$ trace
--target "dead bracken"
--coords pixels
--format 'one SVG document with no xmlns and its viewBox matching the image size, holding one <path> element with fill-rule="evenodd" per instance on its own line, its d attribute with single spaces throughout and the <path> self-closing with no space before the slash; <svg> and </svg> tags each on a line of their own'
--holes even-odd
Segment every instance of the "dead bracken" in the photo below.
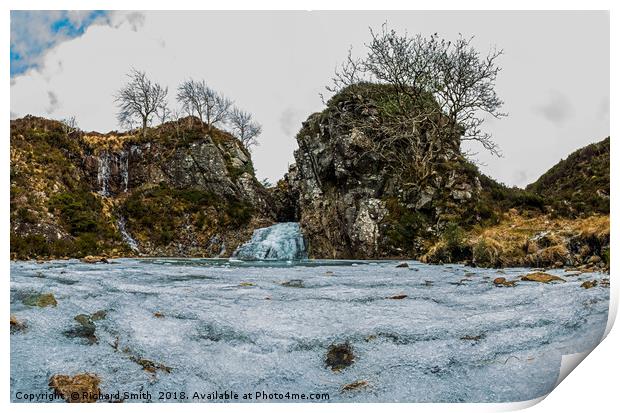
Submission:
<svg viewBox="0 0 620 413">
<path fill-rule="evenodd" d="M 347 342 L 348 343 L 334 344 L 330 345 L 326 354 L 324 362 L 325 362 L 325 366 L 331 368 L 331 370 L 336 372 L 341 370 L 353 364 L 355 360 L 355 356 L 352 349 L 351 345 Z"/>
</svg>

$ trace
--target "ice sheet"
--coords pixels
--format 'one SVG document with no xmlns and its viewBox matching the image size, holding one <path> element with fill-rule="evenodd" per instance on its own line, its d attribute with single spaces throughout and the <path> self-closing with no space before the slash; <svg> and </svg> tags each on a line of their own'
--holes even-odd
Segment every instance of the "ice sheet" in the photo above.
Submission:
<svg viewBox="0 0 620 413">
<path fill-rule="evenodd" d="M 528 269 L 475 269 L 458 265 L 432 266 L 409 260 L 409 268 L 396 268 L 397 262 L 320 261 L 286 265 L 282 263 L 247 263 L 224 260 L 184 259 L 119 259 L 110 264 L 85 264 L 74 260 L 43 263 L 11 262 L 11 313 L 28 324 L 28 331 L 11 335 L 11 396 L 14 401 L 16 392 L 45 392 L 50 375 L 94 372 L 102 378 L 101 392 L 176 391 L 208 393 L 214 391 L 300 393 L 328 393 L 332 402 L 504 402 L 534 399 L 551 391 L 559 372 L 561 355 L 585 351 L 598 344 L 604 331 L 608 311 L 609 289 L 598 286 L 587 290 L 579 286 L 584 280 L 607 278 L 608 274 L 590 273 L 572 276 L 561 270 L 549 271 L 568 280 L 555 285 L 521 281 L 515 288 L 495 287 L 491 281 L 499 275 L 513 280 Z M 63 332 L 77 325 L 73 319 L 79 313 L 90 313 L 107 309 L 107 319 L 95 322 L 99 344 L 89 345 L 84 339 L 66 337 Z M 353 365 L 336 373 L 324 366 L 324 356 L 330 344 L 349 342 L 357 356 Z M 31 292 L 54 293 L 58 306 L 39 308 L 25 306 L 20 299 Z M 149 373 L 131 359 L 130 354 L 172 367 L 171 372 Z M 343 385 L 364 379 L 369 385 L 356 390 L 340 391 Z M 111 346 L 118 336 L 118 348 L 129 352 L 117 351 Z M 408 295 L 402 299 L 388 299 L 394 295 Z"/>
</svg>

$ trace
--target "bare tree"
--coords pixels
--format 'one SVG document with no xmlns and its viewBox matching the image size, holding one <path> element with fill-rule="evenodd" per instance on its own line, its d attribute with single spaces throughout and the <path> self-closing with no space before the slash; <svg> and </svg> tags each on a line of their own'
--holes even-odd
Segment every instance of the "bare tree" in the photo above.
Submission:
<svg viewBox="0 0 620 413">
<path fill-rule="evenodd" d="M 177 99 L 181 104 L 184 110 L 191 116 L 196 115 L 203 121 L 203 108 L 204 104 L 203 97 L 203 91 L 206 87 L 204 81 L 199 82 L 191 79 L 190 80 L 182 82 L 177 89 Z"/>
<path fill-rule="evenodd" d="M 327 86 L 326 89 L 331 92 L 336 92 L 349 85 L 362 82 L 366 80 L 364 73 L 365 72 L 364 61 L 352 57 L 352 47 L 350 47 L 348 53 L 347 59 L 341 64 L 339 69 L 335 70 L 334 75 L 332 78 L 332 86 Z"/>
<path fill-rule="evenodd" d="M 63 132 L 67 135 L 68 135 L 79 130 L 79 128 L 75 116 L 70 116 L 61 120 L 60 121 L 62 125 Z"/>
<path fill-rule="evenodd" d="M 128 75 L 129 79 L 129 83 L 122 87 L 118 92 L 115 97 L 119 110 L 117 117 L 121 125 L 133 125 L 134 120 L 141 121 L 143 137 L 146 137 L 147 128 L 153 116 L 165 106 L 168 89 L 163 87 L 159 84 L 150 80 L 143 71 L 132 69 Z"/>
<path fill-rule="evenodd" d="M 168 121 L 173 120 L 172 114 L 174 113 L 170 110 L 170 109 L 167 104 L 163 104 L 156 112 L 156 114 L 161 124 L 165 123 Z"/>
<path fill-rule="evenodd" d="M 177 138 L 180 138 L 182 134 L 182 122 L 180 121 L 182 117 L 182 113 L 179 109 L 175 108 L 168 112 L 168 116 L 167 117 L 172 124 Z"/>
<path fill-rule="evenodd" d="M 204 80 L 200 81 L 191 80 L 191 79 L 182 83 L 177 90 L 177 98 L 186 112 L 190 115 L 196 114 L 202 122 L 206 123 L 210 129 L 215 126 L 225 122 L 229 116 L 229 112 L 233 102 L 213 89 L 207 86 Z"/>
<path fill-rule="evenodd" d="M 262 133 L 262 126 L 253 120 L 250 113 L 239 109 L 235 107 L 229 114 L 229 120 L 232 130 L 233 135 L 237 137 L 248 150 L 252 147 L 258 145 L 257 137 Z"/>
<path fill-rule="evenodd" d="M 233 104 L 233 101 L 209 88 L 207 88 L 205 95 L 205 103 L 206 101 L 205 112 L 206 122 L 210 128 L 215 125 L 225 122 L 228 118 L 230 110 Z"/>
<path fill-rule="evenodd" d="M 495 93 L 495 84 L 497 75 L 501 69 L 495 64 L 497 59 L 504 51 L 493 49 L 484 57 L 471 45 L 472 38 L 466 39 L 461 36 L 447 47 L 443 48 L 437 60 L 437 66 L 438 86 L 434 92 L 435 99 L 440 105 L 444 113 L 448 115 L 452 126 L 462 128 L 462 140 L 476 141 L 493 154 L 501 156 L 498 146 L 493 140 L 491 134 L 481 129 L 485 119 L 481 114 L 487 114 L 495 118 L 501 118 L 508 114 L 499 111 L 504 102 Z"/>
<path fill-rule="evenodd" d="M 471 44 L 472 38 L 466 39 L 461 36 L 453 42 L 442 39 L 436 34 L 426 37 L 418 35 L 399 34 L 384 24 L 378 33 L 370 29 L 371 41 L 366 45 L 367 55 L 360 59 L 352 58 L 350 49 L 346 62 L 337 70 L 328 91 L 334 92 L 353 84 L 365 81 L 392 85 L 395 89 L 402 114 L 406 118 L 412 105 L 428 119 L 439 113 L 448 120 L 443 123 L 441 136 L 451 138 L 457 134 L 462 141 L 468 140 L 475 141 L 494 154 L 500 156 L 499 149 L 488 132 L 483 131 L 484 116 L 489 115 L 498 118 L 505 116 L 500 110 L 503 102 L 495 93 L 495 83 L 500 69 L 497 65 L 497 60 L 504 52 L 493 48 L 483 57 Z"/>
</svg>

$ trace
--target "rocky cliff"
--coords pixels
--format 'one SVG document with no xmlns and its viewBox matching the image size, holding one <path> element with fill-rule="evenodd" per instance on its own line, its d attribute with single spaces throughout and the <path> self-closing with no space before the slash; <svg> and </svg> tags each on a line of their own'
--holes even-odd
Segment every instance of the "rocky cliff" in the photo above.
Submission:
<svg viewBox="0 0 620 413">
<path fill-rule="evenodd" d="M 315 257 L 344 258 L 414 257 L 424 250 L 426 241 L 435 237 L 452 221 L 474 222 L 480 219 L 477 215 L 479 195 L 481 188 L 477 170 L 460 153 L 458 136 L 439 136 L 441 132 L 436 126 L 442 119 L 421 119 L 412 137 L 426 151 L 422 154 L 413 154 L 403 162 L 401 155 L 407 150 L 398 146 L 404 143 L 391 138 L 385 126 L 393 115 L 392 104 L 393 94 L 390 86 L 363 84 L 352 86 L 340 92 L 329 101 L 325 110 L 310 116 L 296 137 L 299 149 L 294 152 L 296 164 L 291 167 L 281 186 L 286 188 L 293 199 L 288 204 L 299 220 L 309 243 L 309 254 Z"/>
<path fill-rule="evenodd" d="M 99 253 L 192 256 L 226 256 L 232 253 L 239 243 L 249 238 L 254 228 L 272 223 L 275 218 L 269 194 L 255 177 L 250 154 L 237 139 L 217 129 L 209 130 L 194 117 L 164 124 L 149 130 L 146 139 L 138 134 L 103 134 L 69 131 L 62 123 L 34 117 L 11 121 L 11 252 L 17 258 L 39 257 L 80 256 Z"/>
</svg>

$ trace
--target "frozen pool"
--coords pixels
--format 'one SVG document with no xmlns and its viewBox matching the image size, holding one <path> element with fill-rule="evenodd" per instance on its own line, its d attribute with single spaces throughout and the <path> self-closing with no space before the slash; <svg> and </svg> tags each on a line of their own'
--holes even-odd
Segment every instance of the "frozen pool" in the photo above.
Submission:
<svg viewBox="0 0 620 413">
<path fill-rule="evenodd" d="M 157 402 L 159 392 L 184 392 L 188 402 L 195 393 L 232 391 L 237 393 L 328 394 L 330 402 L 496 402 L 530 400 L 549 392 L 557 380 L 562 354 L 586 351 L 597 345 L 604 331 L 608 312 L 609 289 L 599 286 L 585 290 L 579 286 L 584 280 L 608 278 L 608 274 L 592 273 L 576 275 L 559 270 L 551 272 L 568 280 L 555 285 L 520 281 L 515 288 L 493 287 L 492 280 L 500 275 L 510 280 L 529 271 L 523 269 L 494 270 L 469 268 L 457 265 L 431 266 L 409 261 L 409 268 L 396 268 L 397 262 L 316 261 L 301 265 L 192 259 L 119 259 L 110 264 L 85 264 L 77 261 L 11 262 L 11 313 L 28 324 L 26 331 L 11 335 L 11 391 L 14 402 L 18 391 L 36 393 L 48 391 L 48 378 L 54 374 L 97 373 L 102 393 L 149 391 Z M 95 322 L 98 344 L 89 345 L 86 339 L 68 337 L 62 333 L 75 326 L 74 316 L 92 312 L 107 310 L 107 318 Z M 325 367 L 324 358 L 330 344 L 349 342 L 356 356 L 354 364 L 336 373 Z M 21 300 L 30 293 L 53 293 L 58 303 L 57 307 L 27 307 Z M 172 368 L 169 372 L 148 373 L 134 359 L 143 358 Z M 360 380 L 368 383 L 361 388 L 343 392 L 342 386 Z M 403 299 L 385 298 L 405 294 Z"/>
</svg>

